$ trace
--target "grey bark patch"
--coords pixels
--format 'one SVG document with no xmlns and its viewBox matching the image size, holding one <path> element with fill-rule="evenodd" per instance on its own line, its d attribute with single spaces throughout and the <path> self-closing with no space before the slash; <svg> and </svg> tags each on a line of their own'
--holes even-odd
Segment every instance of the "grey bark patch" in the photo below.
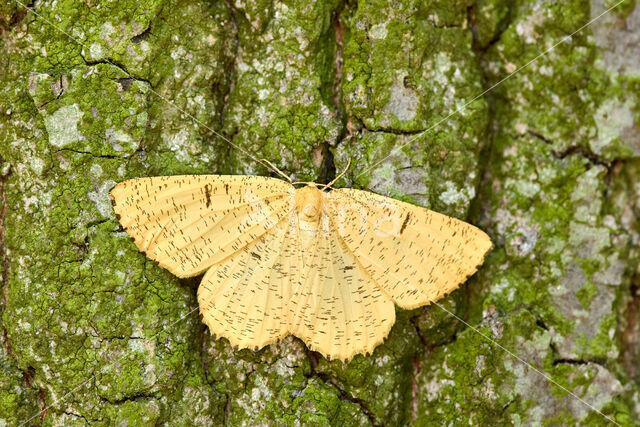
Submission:
<svg viewBox="0 0 640 427">
<path fill-rule="evenodd" d="M 412 120 L 416 115 L 418 107 L 419 99 L 416 93 L 411 89 L 406 87 L 403 83 L 403 78 L 395 79 L 391 89 L 389 101 L 385 106 L 383 110 L 396 116 L 399 120 L 406 121 Z"/>
<path fill-rule="evenodd" d="M 45 126 L 49 135 L 49 140 L 52 146 L 60 148 L 78 141 L 86 139 L 78 129 L 78 124 L 84 114 L 80 109 L 76 103 L 72 105 L 61 107 L 52 114 L 44 117 Z"/>
<path fill-rule="evenodd" d="M 640 74 L 640 63 L 638 59 L 640 55 L 640 7 L 636 6 L 633 11 L 625 18 L 614 12 L 607 13 L 593 23 L 591 27 L 593 31 L 593 36 L 597 45 L 603 48 L 603 60 L 598 64 L 608 71 L 619 73 Z M 591 11 L 592 19 L 597 17 L 613 5 L 603 0 L 591 0 Z"/>
</svg>

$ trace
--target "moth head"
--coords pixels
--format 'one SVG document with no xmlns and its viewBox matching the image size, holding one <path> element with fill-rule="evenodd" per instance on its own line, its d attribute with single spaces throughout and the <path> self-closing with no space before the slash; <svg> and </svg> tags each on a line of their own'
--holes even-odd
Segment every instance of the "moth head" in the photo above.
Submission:
<svg viewBox="0 0 640 427">
<path fill-rule="evenodd" d="M 302 188 L 296 190 L 295 197 L 296 213 L 297 211 L 299 217 L 307 221 L 315 221 L 319 219 L 321 213 L 322 193 L 316 186 L 317 185 L 311 183 Z"/>
</svg>

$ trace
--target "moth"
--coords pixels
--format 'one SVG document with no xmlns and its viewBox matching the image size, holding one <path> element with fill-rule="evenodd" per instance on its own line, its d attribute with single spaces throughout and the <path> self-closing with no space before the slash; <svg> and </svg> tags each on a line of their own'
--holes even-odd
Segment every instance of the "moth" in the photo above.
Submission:
<svg viewBox="0 0 640 427">
<path fill-rule="evenodd" d="M 200 312 L 213 335 L 227 338 L 234 347 L 256 350 L 292 334 L 303 340 L 308 347 L 330 359 L 350 360 L 356 354 L 370 354 L 386 337 L 395 321 L 394 303 L 405 309 L 412 309 L 435 301 L 454 290 L 479 268 L 492 244 L 487 234 L 470 224 L 417 206 L 362 190 L 332 187 L 311 182 L 295 183 L 272 177 L 215 175 L 184 175 L 140 178 L 119 183 L 109 193 L 117 217 L 140 251 L 176 276 L 183 278 L 204 274 L 197 293 Z"/>
</svg>

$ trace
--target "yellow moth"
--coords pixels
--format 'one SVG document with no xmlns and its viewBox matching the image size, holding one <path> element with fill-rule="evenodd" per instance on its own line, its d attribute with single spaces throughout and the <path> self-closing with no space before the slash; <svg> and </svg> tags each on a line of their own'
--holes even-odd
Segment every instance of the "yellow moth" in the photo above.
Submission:
<svg viewBox="0 0 640 427">
<path fill-rule="evenodd" d="M 472 225 L 426 209 L 369 192 L 348 188 L 331 189 L 326 185 L 306 183 L 299 189 L 293 183 L 274 178 L 254 176 L 185 175 L 132 179 L 116 185 L 110 193 L 116 216 L 142 252 L 178 277 L 190 277 L 205 273 L 198 290 L 200 312 L 213 335 L 226 337 L 235 347 L 257 349 L 292 334 L 302 339 L 308 347 L 331 359 L 349 360 L 356 354 L 369 354 L 384 340 L 395 321 L 394 302 L 406 310 L 429 304 L 454 290 L 475 272 L 492 246 L 489 236 Z"/>
</svg>

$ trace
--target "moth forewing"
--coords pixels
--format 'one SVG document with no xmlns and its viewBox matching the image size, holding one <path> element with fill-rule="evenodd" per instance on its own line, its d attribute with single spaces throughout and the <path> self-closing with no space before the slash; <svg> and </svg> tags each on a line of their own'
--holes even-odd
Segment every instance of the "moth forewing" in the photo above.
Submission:
<svg viewBox="0 0 640 427">
<path fill-rule="evenodd" d="M 373 204 L 374 208 L 379 215 L 376 219 L 374 229 L 375 236 L 382 239 L 390 237 L 396 237 L 400 236 L 402 225 L 402 214 L 397 204 L 392 202 L 382 201 L 383 202 L 378 201 Z"/>
<path fill-rule="evenodd" d="M 244 203 L 250 204 L 251 210 L 244 217 L 241 223 L 241 231 L 243 232 L 256 225 L 261 225 L 267 228 L 274 227 L 277 223 L 272 216 L 273 210 L 266 201 L 262 198 L 249 187 L 247 187 L 244 192 Z"/>
<path fill-rule="evenodd" d="M 323 213 L 319 219 L 318 230 L 319 232 L 317 236 L 318 238 L 327 239 L 330 237 L 330 234 L 335 232 L 333 227 L 329 216 L 327 211 L 323 209 Z"/>
<path fill-rule="evenodd" d="M 368 212 L 362 209 L 362 207 L 357 201 L 351 201 L 348 203 L 344 203 L 337 206 L 335 210 L 336 216 L 335 223 L 338 234 L 342 237 L 348 237 L 349 234 L 354 231 L 352 227 L 346 227 L 348 217 L 349 218 L 359 218 L 359 226 L 356 228 L 359 235 L 364 236 L 367 231 L 367 218 Z M 325 197 L 325 205 L 333 202 Z"/>
</svg>

